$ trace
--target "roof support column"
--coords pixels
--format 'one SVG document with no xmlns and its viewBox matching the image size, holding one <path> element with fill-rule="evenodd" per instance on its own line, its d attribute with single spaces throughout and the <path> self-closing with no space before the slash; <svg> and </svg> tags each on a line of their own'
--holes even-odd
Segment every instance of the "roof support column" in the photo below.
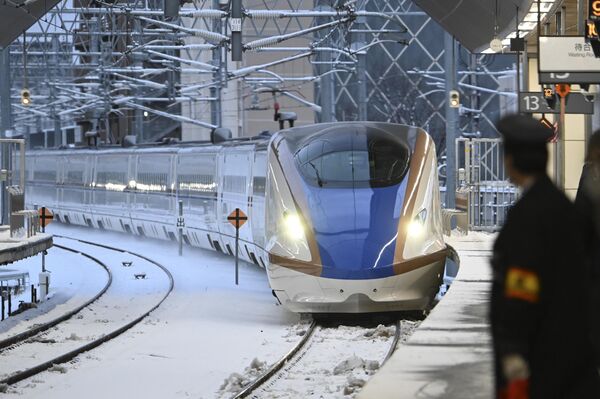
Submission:
<svg viewBox="0 0 600 399">
<path fill-rule="evenodd" d="M 7 45 L 0 53 L 0 138 L 7 138 L 7 133 L 11 130 L 12 126 L 11 93 L 10 70 L 10 49 Z M 8 204 L 6 192 L 6 181 L 2 181 L 0 185 L 1 193 L 1 203 L 0 208 L 2 224 L 5 225 L 9 224 L 8 211 Z M 10 166 L 9 151 L 9 145 L 3 145 L 1 156 L 1 169 L 8 170 Z"/>
<path fill-rule="evenodd" d="M 446 101 L 445 105 L 446 127 L 446 208 L 455 209 L 456 175 L 456 151 L 455 144 L 458 133 L 458 124 L 459 120 L 458 109 L 450 107 L 450 91 L 458 89 L 457 80 L 457 61 L 458 51 L 456 42 L 454 38 L 450 33 L 446 32 L 444 38 L 445 51 L 444 58 Z"/>
</svg>

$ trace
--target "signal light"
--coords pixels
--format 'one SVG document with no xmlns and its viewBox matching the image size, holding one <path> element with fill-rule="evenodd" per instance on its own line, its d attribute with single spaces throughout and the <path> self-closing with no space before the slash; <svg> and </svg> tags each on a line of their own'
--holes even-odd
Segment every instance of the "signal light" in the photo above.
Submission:
<svg viewBox="0 0 600 399">
<path fill-rule="evenodd" d="M 452 108 L 459 108 L 460 106 L 460 95 L 458 91 L 456 90 L 451 90 L 449 93 L 449 106 Z"/>
<path fill-rule="evenodd" d="M 25 106 L 26 106 L 30 105 L 32 101 L 30 91 L 27 89 L 23 89 L 21 92 L 21 104 Z"/>
</svg>

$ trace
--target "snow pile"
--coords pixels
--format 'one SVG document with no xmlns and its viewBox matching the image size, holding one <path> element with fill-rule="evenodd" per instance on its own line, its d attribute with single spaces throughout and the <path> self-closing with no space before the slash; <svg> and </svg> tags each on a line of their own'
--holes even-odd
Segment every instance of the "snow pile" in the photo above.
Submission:
<svg viewBox="0 0 600 399">
<path fill-rule="evenodd" d="M 365 363 L 365 369 L 369 371 L 375 371 L 379 369 L 380 368 L 380 364 L 379 361 L 373 360 L 367 360 Z"/>
<path fill-rule="evenodd" d="M 396 330 L 395 326 L 387 326 L 387 327 L 381 324 L 380 324 L 374 329 L 367 330 L 364 334 L 364 337 L 381 338 L 386 338 L 386 339 L 394 336 L 395 334 L 395 330 Z"/>
<path fill-rule="evenodd" d="M 333 370 L 333 375 L 347 375 L 346 384 L 343 388 L 343 394 L 353 396 L 359 392 L 362 387 L 366 384 L 366 380 L 379 369 L 380 363 L 375 360 L 365 360 L 355 355 L 354 355 L 339 363 Z"/>
<path fill-rule="evenodd" d="M 48 369 L 48 371 L 53 372 L 55 372 L 63 374 L 67 373 L 67 368 L 63 366 L 59 365 L 54 365 Z"/>
<path fill-rule="evenodd" d="M 365 361 L 361 358 L 354 355 L 351 357 L 346 359 L 341 362 L 335 367 L 333 371 L 334 375 L 338 375 L 342 374 L 347 373 L 356 369 L 365 367 Z"/>
<path fill-rule="evenodd" d="M 400 343 L 405 343 L 408 339 L 419 326 L 421 322 L 421 321 L 402 320 L 401 323 L 401 330 Z"/>
<path fill-rule="evenodd" d="M 26 233 L 26 231 L 24 227 L 19 228 L 15 229 L 11 232 L 11 238 L 14 239 L 21 239 L 25 237 Z"/>
<path fill-rule="evenodd" d="M 352 375 L 350 375 L 347 380 L 347 384 L 343 392 L 344 395 L 352 395 L 359 392 L 358 391 L 367 383 L 364 379 L 358 378 Z"/>
<path fill-rule="evenodd" d="M 71 333 L 71 335 L 66 338 L 67 340 L 78 341 L 82 339 L 83 338 L 79 337 L 76 333 Z"/>
<path fill-rule="evenodd" d="M 310 326 L 310 322 L 306 321 L 302 321 L 294 324 L 289 327 L 287 333 L 283 336 L 287 342 L 297 342 L 299 337 L 303 337 L 307 332 Z"/>
<path fill-rule="evenodd" d="M 219 389 L 219 396 L 222 397 L 232 396 L 229 394 L 235 394 L 241 391 L 242 389 L 261 375 L 267 370 L 267 363 L 254 358 L 248 367 L 247 366 L 242 374 L 237 373 L 233 373 L 226 379 Z"/>
</svg>

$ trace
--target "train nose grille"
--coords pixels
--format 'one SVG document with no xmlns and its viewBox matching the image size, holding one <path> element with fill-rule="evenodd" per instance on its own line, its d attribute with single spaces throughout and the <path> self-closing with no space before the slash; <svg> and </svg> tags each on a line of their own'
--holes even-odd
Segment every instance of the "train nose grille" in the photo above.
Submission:
<svg viewBox="0 0 600 399">
<path fill-rule="evenodd" d="M 366 279 L 387 277 L 393 275 L 393 258 L 395 247 L 395 239 L 390 240 L 389 245 L 381 246 L 367 238 L 368 234 L 364 233 L 355 235 L 359 236 L 351 239 L 342 240 L 326 248 L 321 247 L 321 257 L 323 264 L 323 277 L 349 279 Z"/>
</svg>

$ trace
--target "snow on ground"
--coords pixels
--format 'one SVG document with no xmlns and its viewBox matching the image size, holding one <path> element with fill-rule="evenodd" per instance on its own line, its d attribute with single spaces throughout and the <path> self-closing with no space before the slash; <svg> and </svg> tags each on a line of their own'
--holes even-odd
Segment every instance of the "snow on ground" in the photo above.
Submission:
<svg viewBox="0 0 600 399">
<path fill-rule="evenodd" d="M 253 393 L 254 397 L 290 399 L 307 397 L 322 398 L 339 398 L 354 397 L 371 377 L 377 372 L 391 347 L 396 327 L 379 325 L 375 329 L 355 326 L 317 327 L 304 348 L 279 372 L 260 389 Z M 239 375 L 233 374 L 221 388 L 221 398 L 230 397 Z M 401 321 L 401 342 L 405 341 L 417 326 L 419 322 Z M 245 374 L 256 374 L 256 365 L 264 366 L 255 361 L 245 370 Z"/>
<path fill-rule="evenodd" d="M 242 370 L 256 358 L 270 364 L 287 352 L 296 342 L 290 334 L 300 317 L 283 309 L 272 296 L 265 271 L 253 265 L 240 262 L 240 286 L 234 284 L 233 257 L 184 246 L 184 257 L 177 257 L 177 246 L 173 243 L 109 232 L 55 224 L 50 225 L 49 232 L 112 245 L 143 254 L 167 266 L 175 277 L 175 289 L 169 298 L 143 322 L 116 339 L 53 371 L 45 372 L 10 389 L 13 397 L 42 398 L 46 399 L 67 397 L 106 398 L 142 397 L 146 399 L 187 397 L 202 398 L 214 398 L 224 380 L 234 371 Z M 119 263 L 128 255 L 103 251 L 101 259 Z M 131 278 L 125 284 L 135 285 L 140 282 Z"/>
<path fill-rule="evenodd" d="M 9 317 L 0 323 L 0 340 L 4 339 L 26 330 L 35 324 L 47 322 L 58 317 L 67 312 L 82 305 L 96 295 L 105 285 L 108 277 L 104 269 L 93 261 L 78 254 L 72 253 L 55 247 L 48 250 L 46 258 L 46 267 L 51 273 L 50 289 L 51 293 L 47 301 L 38 303 L 38 308 L 29 310 L 16 316 Z M 17 309 L 20 300 L 27 302 L 31 301 L 31 295 L 30 284 L 38 285 L 38 275 L 41 270 L 41 254 L 10 264 L 10 269 L 29 272 L 30 283 L 26 290 L 18 296 L 13 298 L 13 311 Z"/>
<path fill-rule="evenodd" d="M 0 378 L 4 379 L 17 371 L 33 367 L 77 348 L 114 331 L 148 311 L 160 301 L 168 290 L 169 282 L 163 271 L 147 261 L 137 262 L 125 269 L 118 258 L 125 255 L 102 248 L 93 248 L 95 257 L 102 259 L 112 273 L 112 283 L 104 295 L 70 319 L 20 345 L 0 352 Z M 88 252 L 85 246 L 76 242 L 70 247 Z M 147 278 L 136 280 L 133 273 L 145 273 Z M 56 238 L 55 242 L 65 244 L 67 240 Z"/>
</svg>

